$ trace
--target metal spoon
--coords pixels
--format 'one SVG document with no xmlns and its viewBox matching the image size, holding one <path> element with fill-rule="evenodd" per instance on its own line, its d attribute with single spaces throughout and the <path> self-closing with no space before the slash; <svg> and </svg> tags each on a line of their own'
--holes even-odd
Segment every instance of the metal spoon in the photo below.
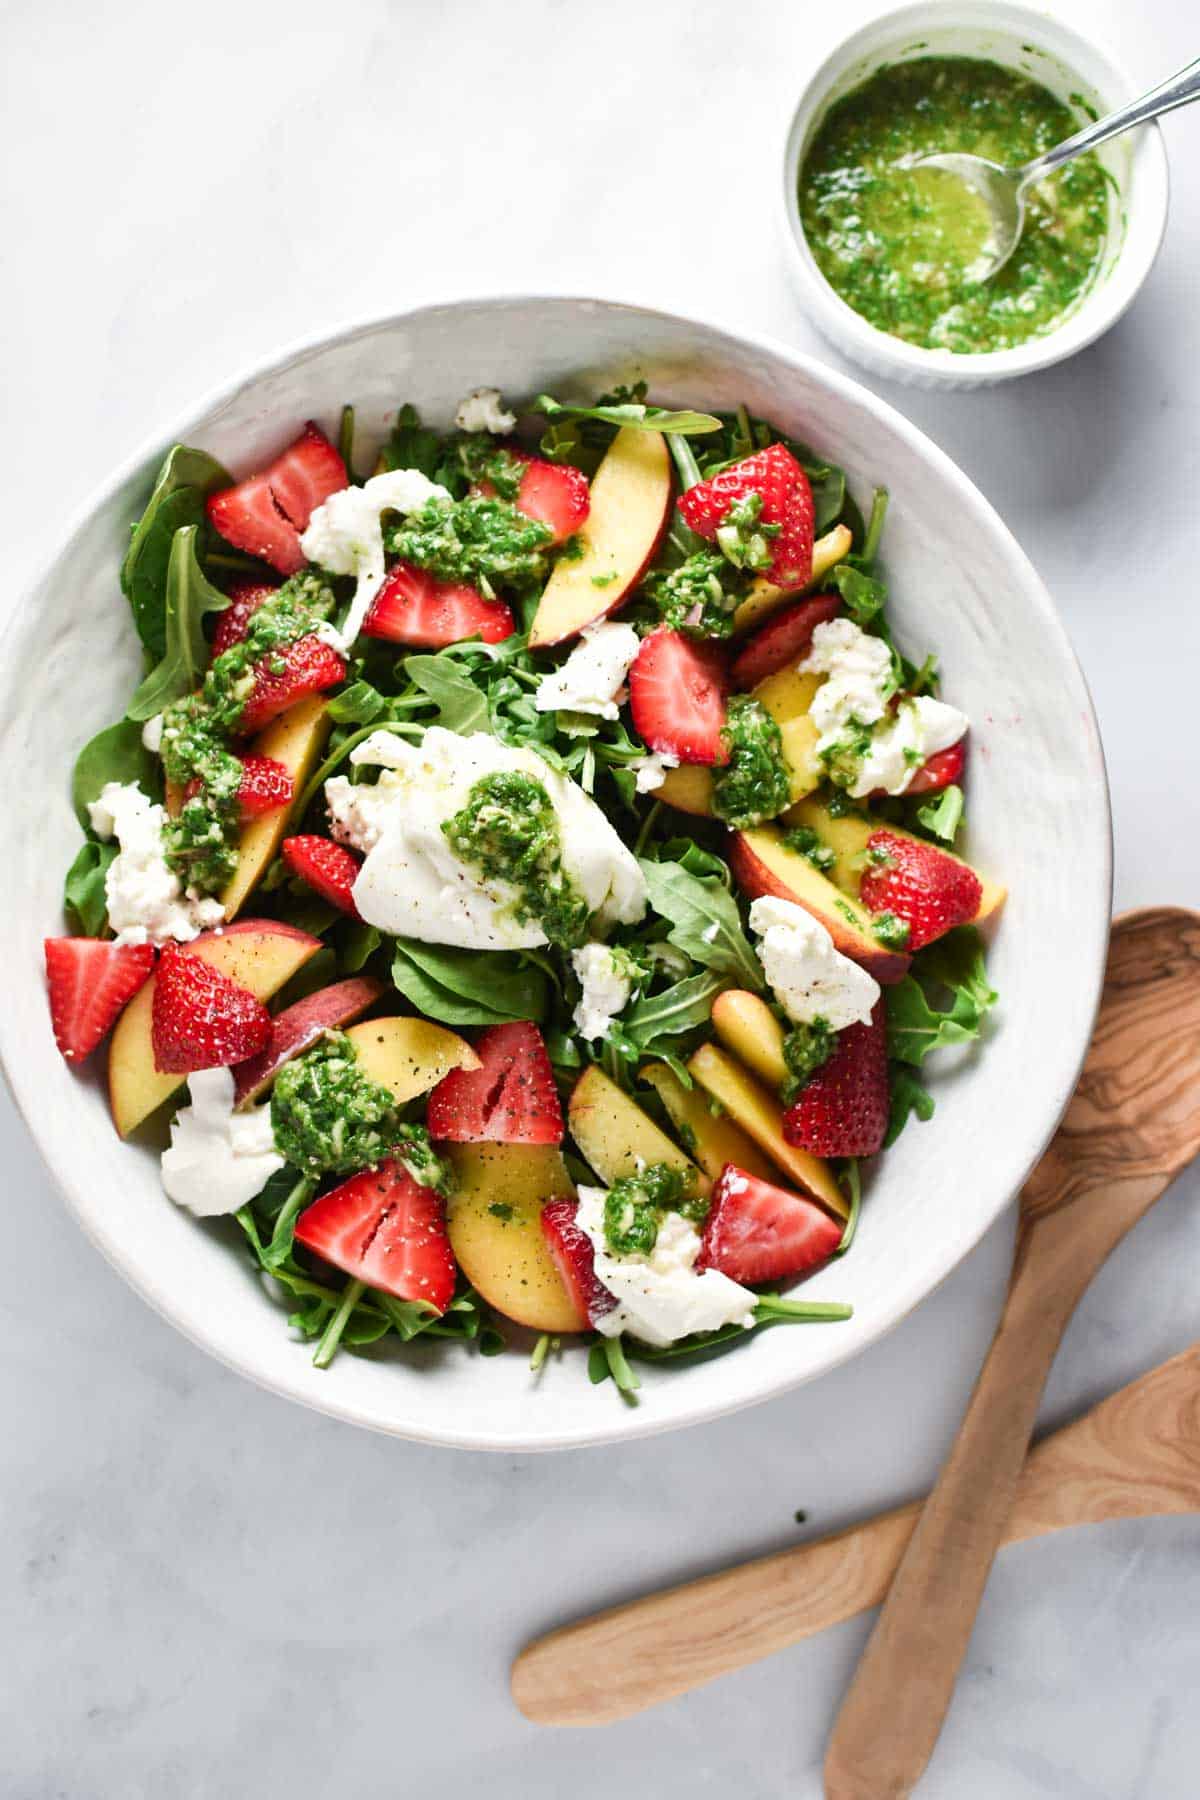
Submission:
<svg viewBox="0 0 1200 1800">
<path fill-rule="evenodd" d="M 1031 188 L 1059 167 L 1125 131 L 1200 97 L 1200 58 L 1143 95 L 1086 127 L 1034 160 L 1012 169 L 977 155 L 955 152 L 927 154 L 906 165 L 910 168 L 937 168 L 956 176 L 982 197 L 990 215 L 990 233 L 983 251 L 969 273 L 978 283 L 990 279 L 1004 266 L 1018 244 L 1024 227 L 1026 198 Z"/>
</svg>

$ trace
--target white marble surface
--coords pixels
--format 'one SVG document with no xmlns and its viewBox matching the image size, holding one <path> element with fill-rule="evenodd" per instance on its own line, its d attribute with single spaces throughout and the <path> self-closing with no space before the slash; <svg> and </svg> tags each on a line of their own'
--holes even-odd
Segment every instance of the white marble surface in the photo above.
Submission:
<svg viewBox="0 0 1200 1800">
<path fill-rule="evenodd" d="M 1010 1220 L 890 1340 L 817 1386 L 720 1424 L 620 1449 L 525 1461 L 462 1456 L 377 1439 L 287 1406 L 207 1361 L 128 1293 L 72 1226 L 5 1097 L 0 1102 L 8 1249 L 0 1299 L 2 1377 L 0 1791 L 12 1800 L 162 1800 L 484 1790 L 501 1800 L 817 1796 L 823 1736 L 867 1629 L 860 1622 L 603 1736 L 538 1733 L 508 1703 L 505 1666 L 524 1636 L 580 1609 L 802 1536 L 871 1511 L 927 1483 L 954 1427 L 994 1320 L 1011 1246 Z M 210 384 L 309 330 L 445 293 L 555 286 L 675 304 L 820 350 L 788 290 L 773 231 L 776 161 L 788 104 L 815 57 L 869 8 L 753 0 L 611 0 L 593 13 L 559 0 L 325 7 L 309 1 L 81 10 L 63 0 L 10 0 L 0 16 L 0 186 L 4 200 L 5 606 L 63 519 L 124 456 Z M 1165 254 L 1134 312 L 1094 350 L 1038 380 L 971 397 L 892 396 L 971 472 L 1021 538 L 1058 598 L 1093 685 L 1109 752 L 1117 830 L 1117 905 L 1200 900 L 1200 837 L 1195 828 L 1196 514 L 1200 346 L 1194 272 L 1200 250 L 1199 113 L 1166 122 L 1176 193 Z M 923 1790 L 934 1800 L 1183 1800 L 1200 1790 L 1197 1525 L 1182 1519 L 1099 1529 L 1007 1553 L 995 1571 L 946 1733 Z M 1044 1412 L 1056 1421 L 1190 1342 L 1197 1324 L 1200 1182 L 1192 1173 L 1112 1260 L 1070 1328 Z M 1104 33 L 1147 83 L 1197 52 L 1193 8 L 1180 0 L 1060 0 L 1057 9 Z"/>
</svg>

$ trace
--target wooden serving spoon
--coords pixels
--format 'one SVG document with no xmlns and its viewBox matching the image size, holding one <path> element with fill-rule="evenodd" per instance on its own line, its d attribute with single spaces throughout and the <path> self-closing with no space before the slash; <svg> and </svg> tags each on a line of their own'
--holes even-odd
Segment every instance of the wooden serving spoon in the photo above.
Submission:
<svg viewBox="0 0 1200 1800">
<path fill-rule="evenodd" d="M 511 1687 L 521 1712 L 542 1725 L 598 1725 L 635 1714 L 756 1661 L 875 1606 L 883 1599 L 921 1511 L 917 1500 L 833 1535 L 616 1607 L 563 1628 L 529 1644 L 514 1664 Z M 1010 1544 L 1071 1526 L 1134 1517 L 1200 1512 L 1200 1344 L 1139 1378 L 1033 1448 L 1024 1466 L 1003 1541 Z"/>
<path fill-rule="evenodd" d="M 977 1478 L 967 1456 L 960 1479 L 969 1526 L 962 1536 L 933 1543 L 926 1557 L 977 1571 L 951 1651 L 952 1664 L 928 1749 L 932 1749 L 993 1553 L 1007 1531 L 1010 1541 L 1067 1524 L 1146 1513 L 1195 1509 L 1196 1353 L 1175 1359 L 1037 1448 L 1023 1477 L 1020 1472 L 1042 1387 L 1063 1329 L 1087 1283 L 1117 1242 L 1200 1147 L 1196 1071 L 1200 1064 L 1200 916 L 1166 907 L 1127 914 L 1114 927 L 1100 1018 L 1079 1088 L 1052 1144 L 1023 1193 L 1020 1237 L 1006 1312 L 967 1418 L 990 1414 L 981 1431 L 986 1468 Z M 832 1537 L 580 1621 L 528 1645 L 514 1664 L 512 1683 L 517 1706 L 538 1723 L 594 1724 L 626 1716 L 752 1661 L 879 1601 L 912 1533 L 920 1508 L 914 1504 Z M 1164 1419 L 1179 1414 L 1183 1464 L 1168 1478 Z M 902 1656 L 941 1657 L 941 1617 L 929 1617 L 917 1651 Z M 877 1800 L 906 1788 L 877 1785 L 869 1764 L 863 1785 L 841 1789 Z M 950 1574 L 927 1604 L 957 1610 L 956 1575 Z M 887 1695 L 873 1717 L 872 1742 L 888 1747 Z M 830 1754 L 843 1768 L 838 1730 Z M 956 1450 L 942 1484 L 960 1467 Z M 1073 1203 L 1102 1190 L 1086 1209 Z"/>
<path fill-rule="evenodd" d="M 1159 907 L 1126 914 L 1114 927 L 1097 1027 L 1076 1093 L 1048 1150 L 1023 1189 L 1013 1270 L 1001 1320 L 953 1448 L 913 1533 L 834 1727 L 824 1764 L 827 1800 L 902 1800 L 920 1779 L 940 1733 L 994 1555 L 1004 1536 L 1046 1378 L 1068 1320 L 1093 1277 L 1115 1247 L 1200 1149 L 1200 915 L 1180 909 Z"/>
</svg>

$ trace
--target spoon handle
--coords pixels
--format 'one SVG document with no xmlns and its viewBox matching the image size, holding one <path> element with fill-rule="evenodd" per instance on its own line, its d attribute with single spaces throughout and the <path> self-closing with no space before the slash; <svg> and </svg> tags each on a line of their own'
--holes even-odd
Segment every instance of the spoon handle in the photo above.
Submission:
<svg viewBox="0 0 1200 1800">
<path fill-rule="evenodd" d="M 1163 81 L 1147 93 L 1133 100 L 1097 121 L 1091 123 L 1020 170 L 1022 188 L 1031 185 L 1075 157 L 1108 141 L 1113 137 L 1200 97 L 1200 58 Z"/>
</svg>

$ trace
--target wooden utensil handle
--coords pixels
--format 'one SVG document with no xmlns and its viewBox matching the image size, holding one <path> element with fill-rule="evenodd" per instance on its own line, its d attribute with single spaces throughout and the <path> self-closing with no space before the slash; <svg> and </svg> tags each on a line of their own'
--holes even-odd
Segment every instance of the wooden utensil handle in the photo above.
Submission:
<svg viewBox="0 0 1200 1800">
<path fill-rule="evenodd" d="M 543 1724 L 596 1725 L 633 1715 L 843 1621 L 881 1601 L 912 1533 L 919 1508 L 916 1502 L 829 1536 L 641 1599 L 576 1622 L 529 1644 L 513 1666 L 514 1699 L 528 1717 Z M 1036 1446 L 1025 1465 L 1005 1537 L 1010 1542 L 1080 1524 L 1149 1514 L 1200 1511 L 1200 1347 L 1195 1347 L 1135 1381 Z"/>
</svg>

